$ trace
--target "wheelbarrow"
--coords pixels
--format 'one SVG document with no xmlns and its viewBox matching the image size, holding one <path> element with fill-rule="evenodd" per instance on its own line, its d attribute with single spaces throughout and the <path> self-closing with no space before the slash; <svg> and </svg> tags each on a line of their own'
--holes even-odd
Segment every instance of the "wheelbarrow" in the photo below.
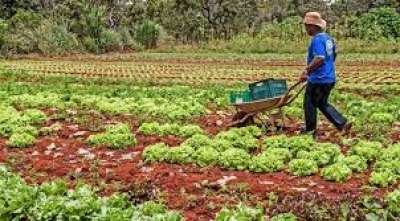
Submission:
<svg viewBox="0 0 400 221">
<path fill-rule="evenodd" d="M 290 87 L 283 95 L 275 97 L 262 99 L 253 100 L 248 102 L 237 103 L 233 104 L 237 111 L 228 127 L 241 127 L 253 124 L 258 120 L 264 124 L 268 123 L 268 125 L 274 124 L 274 120 L 262 118 L 262 114 L 268 114 L 274 110 L 278 110 L 278 116 L 282 122 L 282 128 L 285 128 L 284 121 L 284 113 L 282 108 L 291 104 L 300 94 L 305 88 L 306 84 L 300 81 Z"/>
</svg>

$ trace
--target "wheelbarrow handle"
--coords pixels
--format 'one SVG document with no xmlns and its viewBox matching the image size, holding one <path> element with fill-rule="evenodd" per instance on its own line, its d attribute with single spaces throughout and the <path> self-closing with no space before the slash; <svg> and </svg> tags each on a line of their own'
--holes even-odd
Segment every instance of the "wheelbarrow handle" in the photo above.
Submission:
<svg viewBox="0 0 400 221">
<path fill-rule="evenodd" d="M 304 89 L 306 85 L 303 81 L 298 81 L 298 82 L 290 87 L 286 93 L 280 100 L 277 106 L 280 107 L 291 104 L 300 94 Z M 293 96 L 290 96 L 290 93 L 294 90 L 301 85 L 303 85 L 302 86 L 298 92 Z"/>
</svg>

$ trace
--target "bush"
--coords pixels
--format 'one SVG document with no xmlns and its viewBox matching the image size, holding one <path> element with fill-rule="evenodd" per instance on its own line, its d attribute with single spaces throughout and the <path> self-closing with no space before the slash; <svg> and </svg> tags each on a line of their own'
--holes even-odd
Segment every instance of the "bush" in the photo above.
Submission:
<svg viewBox="0 0 400 221">
<path fill-rule="evenodd" d="M 98 40 L 98 47 L 102 53 L 107 52 L 113 51 L 117 51 L 121 49 L 122 48 L 121 37 L 119 33 L 114 31 L 105 29 L 101 33 Z"/>
<path fill-rule="evenodd" d="M 398 38 L 400 35 L 400 14 L 396 12 L 393 8 L 376 8 L 365 14 L 360 17 L 356 20 L 351 28 L 354 36 L 359 38 L 373 40 L 378 40 L 382 37 L 387 38 Z"/>
<path fill-rule="evenodd" d="M 79 50 L 80 46 L 77 36 L 73 33 L 69 32 L 65 24 L 58 24 L 52 21 L 48 20 L 44 20 L 40 25 L 35 31 L 36 37 L 37 37 L 38 47 L 39 51 L 44 54 L 49 54 L 60 55 L 72 52 Z"/>
<path fill-rule="evenodd" d="M 146 49 L 156 48 L 160 33 L 160 26 L 154 22 L 150 21 L 146 20 L 148 21 L 145 21 L 138 27 L 136 31 L 135 36 L 136 41 L 143 45 Z"/>
</svg>

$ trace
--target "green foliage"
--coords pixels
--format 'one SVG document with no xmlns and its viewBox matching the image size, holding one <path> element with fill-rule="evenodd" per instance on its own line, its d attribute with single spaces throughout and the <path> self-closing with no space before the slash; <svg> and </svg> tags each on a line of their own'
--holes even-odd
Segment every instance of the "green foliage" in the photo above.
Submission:
<svg viewBox="0 0 400 221">
<path fill-rule="evenodd" d="M 231 148 L 221 153 L 219 164 L 222 166 L 228 169 L 244 170 L 248 168 L 251 161 L 251 156 L 244 150 L 243 149 Z"/>
<path fill-rule="evenodd" d="M 41 111 L 36 109 L 29 109 L 24 111 L 23 110 L 23 115 L 30 119 L 29 121 L 31 121 L 28 123 L 35 125 L 39 125 L 45 123 L 47 121 L 47 117 L 44 112 Z"/>
<path fill-rule="evenodd" d="M 146 20 L 138 27 L 135 33 L 135 37 L 136 41 L 143 45 L 146 49 L 148 49 L 155 48 L 159 39 L 161 29 L 159 25 L 152 21 Z"/>
<path fill-rule="evenodd" d="M 220 153 L 212 147 L 210 146 L 205 146 L 198 148 L 194 154 L 194 157 L 196 164 L 202 167 L 208 166 L 209 165 L 213 165 L 217 163 L 219 159 Z"/>
<path fill-rule="evenodd" d="M 169 151 L 169 147 L 166 145 L 162 143 L 157 144 L 153 145 L 152 145 L 145 148 L 142 154 L 143 159 L 147 162 L 152 163 L 158 162 L 162 162 L 168 159 L 167 156 L 167 155 Z"/>
<path fill-rule="evenodd" d="M 351 155 L 357 155 L 363 158 L 368 161 L 372 161 L 376 159 L 379 155 L 382 148 L 382 144 L 378 142 L 363 141 L 359 141 L 358 143 L 350 148 L 349 153 Z"/>
<path fill-rule="evenodd" d="M 289 149 L 292 154 L 295 155 L 300 151 L 310 151 L 315 149 L 316 147 L 316 143 L 311 136 L 298 136 L 288 137 L 284 135 L 278 135 L 280 136 L 276 136 L 265 138 L 263 148 L 285 148 Z"/>
<path fill-rule="evenodd" d="M 190 137 L 196 134 L 202 134 L 204 133 L 202 129 L 197 125 L 188 125 L 170 124 L 166 124 L 160 125 L 159 123 L 155 122 L 153 123 L 143 123 L 139 128 L 139 132 L 140 132 L 145 135 L 158 135 L 162 136 L 171 135 L 186 137 Z"/>
<path fill-rule="evenodd" d="M 261 154 L 253 157 L 251 162 L 249 166 L 250 170 L 254 172 L 268 172 L 266 173 L 277 172 L 283 170 L 285 167 L 285 163 L 279 155 L 269 154 Z"/>
<path fill-rule="evenodd" d="M 167 154 L 167 161 L 171 163 L 184 164 L 186 164 L 193 163 L 194 159 L 193 160 L 195 151 L 194 147 L 183 145 L 181 146 L 169 149 L 169 151 Z"/>
<path fill-rule="evenodd" d="M 373 9 L 367 13 L 356 19 L 353 26 L 351 27 L 355 36 L 361 38 L 365 39 L 376 40 L 381 37 L 390 38 L 398 38 L 400 35 L 400 15 L 392 8 L 376 8 L 378 9 Z"/>
<path fill-rule="evenodd" d="M 362 172 L 366 170 L 368 166 L 368 165 L 365 159 L 357 155 L 352 155 L 341 158 L 337 163 L 344 164 L 354 172 Z"/>
<path fill-rule="evenodd" d="M 240 204 L 235 207 L 230 209 L 228 208 L 223 208 L 216 216 L 215 221 L 227 221 L 234 220 L 253 221 L 264 221 L 264 210 L 260 208 L 251 208 L 246 206 L 242 204 Z"/>
<path fill-rule="evenodd" d="M 292 159 L 292 155 L 288 149 L 282 148 L 268 148 L 261 154 L 270 156 L 271 155 L 285 162 L 290 161 L 288 160 Z"/>
<path fill-rule="evenodd" d="M 305 151 L 299 151 L 297 154 L 297 158 L 300 159 L 307 159 L 312 160 L 316 162 L 318 166 L 323 166 L 329 164 L 331 160 L 331 157 L 326 153 L 320 150 L 316 150 L 318 151 L 313 151 L 309 152 Z"/>
<path fill-rule="evenodd" d="M 43 184 L 39 186 L 30 186 L 25 183 L 23 179 L 18 176 L 11 174 L 5 167 L 0 167 L 0 206 L 0 217 L 4 220 L 35 220 L 39 221 L 58 220 L 98 220 L 106 221 L 119 220 L 140 220 L 157 221 L 161 220 L 170 221 L 180 221 L 184 219 L 174 211 L 167 211 L 165 206 L 152 202 L 148 202 L 142 205 L 134 206 L 128 201 L 128 197 L 122 194 L 115 194 L 109 197 L 100 198 L 94 189 L 86 185 L 79 185 L 73 190 L 68 190 L 66 183 L 59 181 Z"/>
<path fill-rule="evenodd" d="M 393 184 L 397 181 L 398 177 L 396 174 L 389 170 L 384 170 L 386 171 L 376 172 L 372 172 L 369 180 L 370 184 L 375 185 L 379 187 L 387 187 L 392 184 Z"/>
<path fill-rule="evenodd" d="M 114 149 L 122 149 L 127 147 L 128 146 L 134 145 L 136 144 L 136 140 L 131 131 L 130 130 L 129 126 L 125 124 L 118 124 L 116 125 L 108 126 L 105 133 L 98 134 L 94 135 L 91 135 L 87 140 L 87 141 L 90 145 L 97 146 L 101 145 Z"/>
<path fill-rule="evenodd" d="M 40 25 L 35 31 L 35 35 L 37 39 L 38 45 L 38 49 L 41 53 L 49 55 L 61 55 L 73 52 L 77 52 L 81 50 L 81 45 L 78 38 L 76 34 L 69 31 L 66 23 L 61 23 L 59 24 L 53 21 L 49 20 L 43 20 Z"/>
<path fill-rule="evenodd" d="M 308 176 L 314 174 L 318 172 L 318 167 L 317 163 L 313 160 L 305 159 L 295 159 L 289 162 L 289 172 L 296 176 Z"/>
<path fill-rule="evenodd" d="M 337 164 L 334 164 L 322 169 L 321 174 L 324 179 L 332 181 L 340 182 L 344 182 L 348 180 L 352 173 L 352 170 L 345 164 L 339 163 L 335 163 Z"/>
<path fill-rule="evenodd" d="M 389 211 L 392 215 L 394 217 L 399 217 L 400 215 L 400 189 L 398 189 L 390 193 L 385 196 L 385 201 L 387 205 Z"/>
<path fill-rule="evenodd" d="M 22 148 L 27 147 L 34 144 L 36 140 L 35 137 L 30 134 L 26 133 L 15 133 L 14 135 L 13 133 L 7 142 L 7 144 L 8 146 L 18 148 Z"/>
<path fill-rule="evenodd" d="M 270 221 L 297 221 L 297 217 L 291 213 L 283 213 L 285 214 L 280 214 L 275 216 L 270 219 Z"/>
<path fill-rule="evenodd" d="M 227 142 L 232 147 L 247 150 L 245 151 L 250 151 L 258 147 L 258 141 L 257 137 L 261 134 L 261 130 L 259 128 L 252 126 L 254 127 L 237 128 L 233 128 L 228 131 L 219 133 L 215 138 L 215 141 L 218 141 L 220 145 L 223 142 Z"/>
<path fill-rule="evenodd" d="M 212 145 L 212 141 L 208 136 L 201 134 L 197 134 L 193 136 L 185 141 L 182 145 L 186 146 L 190 146 L 194 148 L 194 149 L 198 149 L 202 147 L 210 146 Z"/>
</svg>

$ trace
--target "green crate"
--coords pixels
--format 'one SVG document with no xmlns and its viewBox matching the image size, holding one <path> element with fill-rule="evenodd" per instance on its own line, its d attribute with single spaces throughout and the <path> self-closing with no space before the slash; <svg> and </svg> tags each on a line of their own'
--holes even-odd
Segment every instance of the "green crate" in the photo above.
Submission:
<svg viewBox="0 0 400 221">
<path fill-rule="evenodd" d="M 267 79 L 265 80 L 253 83 L 249 85 L 249 88 L 251 92 L 252 98 L 254 100 L 264 99 L 276 97 L 284 95 L 287 91 L 287 85 L 286 80 L 276 79 Z"/>
<path fill-rule="evenodd" d="M 252 100 L 252 96 L 250 91 L 248 90 L 244 91 L 234 91 L 230 93 L 230 100 L 231 104 L 235 104 L 242 103 L 251 102 Z"/>
</svg>

